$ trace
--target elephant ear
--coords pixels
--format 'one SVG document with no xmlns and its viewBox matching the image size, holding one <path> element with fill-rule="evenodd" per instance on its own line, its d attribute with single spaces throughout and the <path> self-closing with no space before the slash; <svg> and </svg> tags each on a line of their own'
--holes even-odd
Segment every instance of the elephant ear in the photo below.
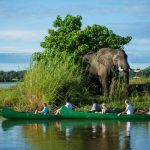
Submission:
<svg viewBox="0 0 150 150">
<path fill-rule="evenodd" d="M 98 56 L 97 58 L 97 62 L 104 65 L 106 64 L 105 60 L 102 56 Z"/>
<path fill-rule="evenodd" d="M 93 58 L 94 52 L 90 52 L 86 54 L 83 56 L 83 61 L 87 63 L 90 63 Z"/>
<path fill-rule="evenodd" d="M 97 55 L 97 59 L 98 63 L 105 65 L 103 66 L 109 66 L 107 65 L 113 64 L 111 57 L 108 55 Z"/>
</svg>

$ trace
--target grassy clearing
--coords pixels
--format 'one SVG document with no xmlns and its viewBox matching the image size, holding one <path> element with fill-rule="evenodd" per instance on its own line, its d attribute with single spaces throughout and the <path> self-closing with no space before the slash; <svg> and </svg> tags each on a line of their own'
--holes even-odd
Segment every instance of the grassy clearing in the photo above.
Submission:
<svg viewBox="0 0 150 150">
<path fill-rule="evenodd" d="M 129 80 L 130 84 L 143 84 L 150 83 L 150 77 L 141 77 L 139 78 L 130 78 L 130 82 Z"/>
<path fill-rule="evenodd" d="M 0 107 L 7 106 L 14 106 L 18 101 L 18 93 L 16 87 L 8 87 L 4 88 L 5 87 L 1 88 L 0 89 Z"/>
</svg>

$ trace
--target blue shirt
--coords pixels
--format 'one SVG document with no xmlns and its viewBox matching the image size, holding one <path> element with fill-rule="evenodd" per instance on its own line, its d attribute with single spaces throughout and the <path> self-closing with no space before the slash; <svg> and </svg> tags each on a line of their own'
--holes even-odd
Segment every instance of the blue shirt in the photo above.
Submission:
<svg viewBox="0 0 150 150">
<path fill-rule="evenodd" d="M 67 102 L 65 105 L 67 108 L 72 109 L 73 107 L 71 103 Z"/>
<path fill-rule="evenodd" d="M 46 105 L 41 112 L 41 114 L 42 114 L 46 115 L 49 111 L 49 109 Z"/>
</svg>

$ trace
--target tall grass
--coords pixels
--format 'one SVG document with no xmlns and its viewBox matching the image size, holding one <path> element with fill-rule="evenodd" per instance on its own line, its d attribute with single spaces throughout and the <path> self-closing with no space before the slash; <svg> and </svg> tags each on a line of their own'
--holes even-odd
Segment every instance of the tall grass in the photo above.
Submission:
<svg viewBox="0 0 150 150">
<path fill-rule="evenodd" d="M 28 100 L 32 107 L 33 106 L 38 105 L 42 103 L 43 102 L 52 102 L 57 99 L 63 101 L 70 95 L 75 95 L 76 93 L 80 93 L 83 95 L 87 93 L 87 91 L 82 82 L 82 70 L 79 65 L 75 64 L 69 56 L 65 55 L 60 57 L 56 56 L 50 59 L 49 59 L 48 63 L 45 63 L 45 61 L 41 61 L 36 64 L 31 68 L 28 70 L 24 78 L 24 80 L 21 87 L 22 98 Z"/>
<path fill-rule="evenodd" d="M 19 94 L 17 89 L 16 86 L 11 86 L 13 87 L 1 87 L 0 90 L 0 108 L 5 107 L 3 106 L 8 106 L 12 107 L 16 105 L 18 102 L 18 96 Z"/>
</svg>

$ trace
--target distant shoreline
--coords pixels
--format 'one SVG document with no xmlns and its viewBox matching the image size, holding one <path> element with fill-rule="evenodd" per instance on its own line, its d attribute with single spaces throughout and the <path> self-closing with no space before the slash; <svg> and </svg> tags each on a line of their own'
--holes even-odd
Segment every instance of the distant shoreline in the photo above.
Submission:
<svg viewBox="0 0 150 150">
<path fill-rule="evenodd" d="M 29 62 L 27 63 L 28 62 L 24 63 L 16 63 L 18 62 L 14 63 L 1 63 L 0 61 L 0 70 L 1 68 L 0 73 L 1 71 L 6 72 L 15 71 L 15 72 L 27 70 L 29 67 L 30 69 L 30 63 Z M 133 69 L 141 69 L 142 70 L 147 68 L 150 67 L 150 63 L 129 63 L 130 67 Z"/>
<path fill-rule="evenodd" d="M 0 82 L 0 88 L 11 87 L 12 86 L 16 86 L 17 82 Z"/>
</svg>

